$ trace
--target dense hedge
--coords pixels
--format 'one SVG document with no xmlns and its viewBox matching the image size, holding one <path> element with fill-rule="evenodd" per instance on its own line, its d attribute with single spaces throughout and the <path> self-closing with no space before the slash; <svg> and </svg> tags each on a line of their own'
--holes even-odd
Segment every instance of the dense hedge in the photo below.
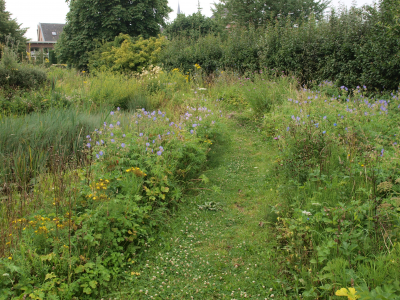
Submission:
<svg viewBox="0 0 400 300">
<path fill-rule="evenodd" d="M 350 87 L 366 85 L 369 90 L 397 89 L 399 83 L 400 67 L 399 49 L 400 43 L 400 32 L 395 21 L 395 17 L 382 3 L 380 8 L 376 7 L 352 8 L 348 11 L 332 12 L 328 19 L 318 21 L 312 18 L 305 22 L 288 18 L 277 19 L 270 23 L 264 28 L 246 30 L 238 28 L 231 31 L 227 38 L 211 35 L 194 40 L 182 37 L 174 39 L 163 53 L 161 60 L 166 69 L 181 68 L 186 72 L 194 68 L 194 64 L 200 64 L 207 73 L 213 72 L 220 68 L 228 68 L 242 73 L 263 70 L 277 70 L 287 73 L 294 73 L 304 83 L 320 82 L 326 80 L 334 81 L 339 85 Z"/>
<path fill-rule="evenodd" d="M 32 66 L 25 65 L 23 66 L 19 64 L 17 68 L 12 68 L 12 69 L 0 66 L 0 87 L 16 87 L 26 89 L 30 89 L 42 85 L 46 81 L 47 77 L 46 73 L 42 70 L 39 69 Z"/>
</svg>

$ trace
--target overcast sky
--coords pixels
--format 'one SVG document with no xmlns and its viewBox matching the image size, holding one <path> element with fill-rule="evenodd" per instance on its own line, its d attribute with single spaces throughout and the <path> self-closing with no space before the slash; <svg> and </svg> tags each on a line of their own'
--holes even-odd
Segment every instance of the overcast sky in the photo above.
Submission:
<svg viewBox="0 0 400 300">
<path fill-rule="evenodd" d="M 38 23 L 66 23 L 66 15 L 69 11 L 69 7 L 64 0 L 6 0 L 6 10 L 12 14 L 12 18 L 17 19 L 18 23 L 21 23 L 24 28 L 28 27 L 29 28 L 26 34 L 26 37 L 32 40 L 37 40 L 37 33 L 36 31 Z M 181 12 L 187 15 L 191 14 L 197 11 L 198 0 L 179 0 Z M 353 2 L 357 6 L 361 6 L 365 4 L 372 4 L 374 0 L 332 0 L 332 5 L 337 6 L 341 3 L 349 7 Z M 202 13 L 207 16 L 212 16 L 211 8 L 214 2 L 219 2 L 219 0 L 200 0 L 200 6 L 203 8 Z M 177 12 L 178 0 L 169 0 L 169 6 L 174 10 L 169 16 L 169 22 L 175 19 Z"/>
</svg>

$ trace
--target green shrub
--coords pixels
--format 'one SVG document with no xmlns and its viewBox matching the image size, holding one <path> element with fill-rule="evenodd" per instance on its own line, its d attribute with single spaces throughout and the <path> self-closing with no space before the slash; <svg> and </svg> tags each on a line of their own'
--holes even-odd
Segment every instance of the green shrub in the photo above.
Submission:
<svg viewBox="0 0 400 300">
<path fill-rule="evenodd" d="M 110 42 L 105 44 L 93 52 L 89 61 L 89 70 L 94 73 L 107 71 L 125 73 L 135 73 L 140 71 L 150 65 L 155 65 L 158 61 L 158 57 L 166 42 L 165 37 L 143 39 L 143 37 L 133 38 L 127 35 L 121 34 L 117 37 L 116 37 L 114 42 Z"/>
<path fill-rule="evenodd" d="M 15 88 L 30 89 L 37 88 L 41 86 L 45 83 L 47 78 L 46 73 L 42 70 L 29 65 L 18 65 L 16 68 L 8 69 L 4 67 L 0 66 L 0 86 L 7 88 Z"/>
<path fill-rule="evenodd" d="M 198 39 L 183 37 L 177 37 L 172 40 L 161 54 L 160 57 L 160 61 L 166 70 L 170 70 L 178 68 L 184 73 L 195 71 L 195 64 L 199 64 L 207 75 L 222 67 L 223 50 L 223 46 L 221 37 L 210 34 Z"/>
</svg>

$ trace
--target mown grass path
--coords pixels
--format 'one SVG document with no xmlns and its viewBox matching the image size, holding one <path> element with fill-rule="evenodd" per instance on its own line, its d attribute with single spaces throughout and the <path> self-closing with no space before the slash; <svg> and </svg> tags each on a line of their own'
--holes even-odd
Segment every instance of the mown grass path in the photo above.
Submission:
<svg viewBox="0 0 400 300">
<path fill-rule="evenodd" d="M 227 120 L 230 141 L 215 147 L 211 154 L 210 168 L 204 173 L 210 180 L 209 184 L 194 187 L 194 193 L 184 198 L 184 203 L 167 224 L 157 240 L 157 245 L 153 244 L 141 259 L 142 263 L 132 265 L 132 271 L 141 274 L 132 276 L 132 282 L 125 286 L 119 296 L 125 299 L 238 299 L 245 298 L 258 299 L 273 298 L 283 292 L 277 290 L 280 284 L 275 281 L 279 267 L 275 253 L 276 243 L 265 223 L 266 207 L 274 202 L 274 192 L 269 187 L 266 176 L 270 170 L 274 154 L 273 148 L 251 127 L 241 124 L 235 117 Z M 220 210 L 201 209 L 198 207 L 212 201 L 220 204 Z M 220 194 L 210 190 L 213 185 L 220 189 Z"/>
</svg>

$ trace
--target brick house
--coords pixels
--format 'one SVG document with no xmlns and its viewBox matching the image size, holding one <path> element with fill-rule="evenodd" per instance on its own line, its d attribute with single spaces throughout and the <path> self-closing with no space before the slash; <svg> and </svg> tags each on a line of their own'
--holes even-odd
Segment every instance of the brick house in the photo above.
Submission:
<svg viewBox="0 0 400 300">
<path fill-rule="evenodd" d="M 39 23 L 37 29 L 37 41 L 27 41 L 27 51 L 34 55 L 34 52 L 43 49 L 47 54 L 49 49 L 53 49 L 55 44 L 60 36 L 63 30 L 65 24 L 55 23 Z"/>
</svg>

